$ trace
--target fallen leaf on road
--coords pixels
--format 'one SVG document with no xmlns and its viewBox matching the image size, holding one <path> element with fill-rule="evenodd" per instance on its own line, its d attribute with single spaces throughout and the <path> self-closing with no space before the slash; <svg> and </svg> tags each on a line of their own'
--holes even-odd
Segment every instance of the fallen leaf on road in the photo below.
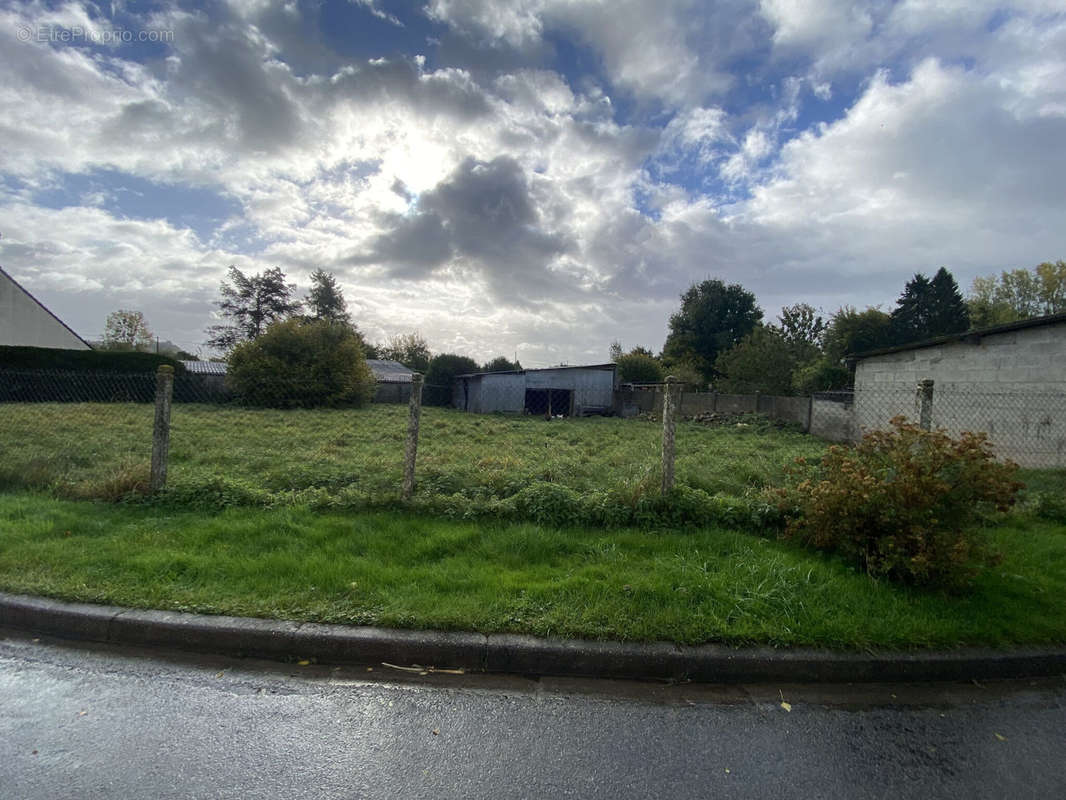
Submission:
<svg viewBox="0 0 1066 800">
<path fill-rule="evenodd" d="M 785 701 L 781 701 L 780 705 L 786 712 L 790 712 L 792 707 L 791 708 L 791 704 Z"/>
<path fill-rule="evenodd" d="M 407 672 L 416 673 L 420 675 L 435 674 L 447 674 L 460 675 L 465 674 L 465 670 L 461 669 L 452 669 L 436 668 L 432 666 L 423 667 L 419 665 L 405 666 L 396 665 L 386 662 L 381 662 L 383 666 L 393 669 Z"/>
<path fill-rule="evenodd" d="M 301 666 L 307 666 L 311 663 L 310 661 L 305 659 L 306 660 L 301 660 L 296 663 Z"/>
<path fill-rule="evenodd" d="M 439 729 L 433 729 L 431 733 L 435 736 L 439 735 Z"/>
<path fill-rule="evenodd" d="M 1000 741 L 1006 741 L 1007 739 L 1006 737 L 998 733 L 994 733 L 995 737 Z"/>
<path fill-rule="evenodd" d="M 78 712 L 77 716 L 82 717 L 82 716 L 86 716 L 89 712 L 87 710 L 83 710 Z"/>
</svg>

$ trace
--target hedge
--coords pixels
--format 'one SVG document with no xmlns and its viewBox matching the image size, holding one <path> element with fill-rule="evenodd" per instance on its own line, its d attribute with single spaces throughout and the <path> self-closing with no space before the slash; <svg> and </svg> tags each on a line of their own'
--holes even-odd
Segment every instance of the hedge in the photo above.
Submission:
<svg viewBox="0 0 1066 800">
<path fill-rule="evenodd" d="M 17 346 L 0 346 L 0 370 L 51 370 L 67 372 L 103 372 L 127 374 L 140 373 L 155 373 L 160 365 L 171 365 L 177 375 L 185 372 L 184 366 L 178 360 L 159 354 L 129 351 L 74 350 Z"/>
</svg>

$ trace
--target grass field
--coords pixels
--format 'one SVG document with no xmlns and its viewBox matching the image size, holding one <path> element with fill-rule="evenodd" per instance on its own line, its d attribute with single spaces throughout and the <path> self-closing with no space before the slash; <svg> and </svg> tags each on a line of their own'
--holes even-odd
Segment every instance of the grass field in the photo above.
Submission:
<svg viewBox="0 0 1066 800">
<path fill-rule="evenodd" d="M 833 558 L 751 533 L 754 518 L 734 511 L 782 478 L 782 470 L 798 456 L 818 458 L 826 443 L 755 420 L 723 427 L 679 423 L 677 474 L 682 491 L 664 500 L 659 492 L 660 425 L 644 421 L 603 418 L 567 420 L 475 415 L 428 407 L 423 416 L 416 501 L 401 512 L 374 510 L 398 506 L 407 408 L 381 405 L 358 411 L 266 411 L 210 406 L 174 406 L 168 493 L 160 499 L 139 500 L 128 492 L 146 479 L 152 407 L 130 404 L 4 405 L 0 414 L 0 588 L 81 601 L 334 622 L 625 639 L 821 645 L 840 648 L 1039 644 L 1066 641 L 1066 470 L 1022 473 L 1030 489 L 1015 513 L 992 518 L 987 533 L 1004 558 L 962 595 L 923 591 L 875 581 Z M 684 516 L 695 497 L 729 513 Z"/>
<path fill-rule="evenodd" d="M 192 611 L 402 627 L 522 632 L 543 635 L 642 640 L 751 642 L 843 648 L 1042 644 L 1066 641 L 1066 528 L 1019 516 L 989 532 L 1005 558 L 963 595 L 915 590 L 868 578 L 834 559 L 781 542 L 714 527 L 667 531 L 551 529 L 535 525 L 453 521 L 394 513 L 322 513 L 303 508 L 226 510 L 215 513 L 57 500 L 47 495 L 0 494 L 0 588 L 73 600 Z"/>
<path fill-rule="evenodd" d="M 395 500 L 401 487 L 407 407 L 378 404 L 362 410 L 252 410 L 229 407 L 177 404 L 173 410 L 168 489 L 187 504 L 300 504 L 355 506 Z M 418 493 L 422 498 L 456 498 L 477 506 L 512 497 L 535 484 L 551 484 L 581 496 L 598 496 L 624 505 L 658 492 L 661 426 L 647 421 L 598 418 L 546 421 L 542 418 L 477 415 L 433 407 L 423 411 L 417 471 Z M 5 404 L 0 419 L 0 489 L 53 489 L 63 496 L 112 498 L 147 475 L 153 408 L 134 404 Z M 682 422 L 677 429 L 677 481 L 712 496 L 740 497 L 778 480 L 783 467 L 799 456 L 818 456 L 825 444 L 799 433 L 757 424 L 718 428 Z"/>
</svg>

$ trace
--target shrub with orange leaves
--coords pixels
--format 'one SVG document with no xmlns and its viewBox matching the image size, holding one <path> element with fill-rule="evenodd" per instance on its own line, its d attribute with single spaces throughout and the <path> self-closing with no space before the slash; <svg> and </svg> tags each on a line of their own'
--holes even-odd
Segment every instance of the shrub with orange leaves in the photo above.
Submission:
<svg viewBox="0 0 1066 800">
<path fill-rule="evenodd" d="M 963 432 L 955 439 L 942 430 L 926 431 L 902 417 L 895 417 L 889 430 L 868 433 L 856 448 L 832 447 L 818 465 L 793 468 L 789 487 L 776 491 L 779 505 L 787 520 L 786 535 L 818 548 L 836 551 L 870 574 L 922 585 L 960 586 L 973 577 L 982 566 L 995 560 L 976 526 L 982 514 L 994 509 L 1005 512 L 1013 503 L 1022 485 L 1015 479 L 1017 464 L 996 462 L 985 433 Z"/>
</svg>

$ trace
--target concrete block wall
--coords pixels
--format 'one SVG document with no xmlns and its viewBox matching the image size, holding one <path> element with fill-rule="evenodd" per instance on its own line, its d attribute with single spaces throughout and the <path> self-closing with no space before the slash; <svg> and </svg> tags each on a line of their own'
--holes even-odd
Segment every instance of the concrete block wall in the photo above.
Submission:
<svg viewBox="0 0 1066 800">
<path fill-rule="evenodd" d="M 856 435 L 885 426 L 890 418 L 898 413 L 917 420 L 916 389 L 918 380 L 933 379 L 934 385 L 932 426 L 941 427 L 956 435 L 964 430 L 987 432 L 997 454 L 1028 467 L 1066 467 L 1066 321 L 995 334 L 987 334 L 972 342 L 959 341 L 863 359 L 856 367 L 855 398 Z"/>
<path fill-rule="evenodd" d="M 856 441 L 859 437 L 854 405 L 851 401 L 840 398 L 821 398 L 815 395 L 811 400 L 811 420 L 809 433 L 814 436 L 838 443 L 848 443 Z"/>
</svg>

